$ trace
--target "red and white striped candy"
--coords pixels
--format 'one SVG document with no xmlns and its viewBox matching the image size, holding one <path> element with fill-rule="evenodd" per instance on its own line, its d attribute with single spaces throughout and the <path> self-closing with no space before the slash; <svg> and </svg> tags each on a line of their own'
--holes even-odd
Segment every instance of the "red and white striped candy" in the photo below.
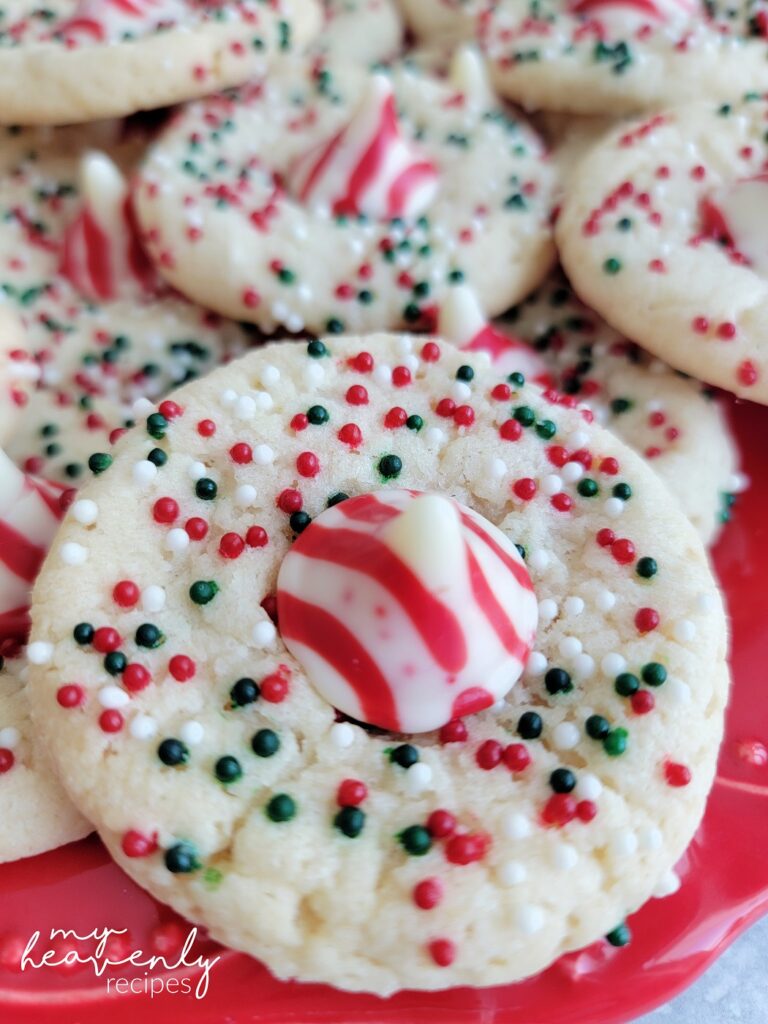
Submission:
<svg viewBox="0 0 768 1024">
<path fill-rule="evenodd" d="M 590 19 L 605 25 L 611 24 L 617 28 L 631 27 L 632 23 L 645 24 L 653 22 L 663 23 L 674 20 L 682 16 L 689 17 L 700 9 L 696 0 L 575 0 L 570 6 L 570 12 Z"/>
<path fill-rule="evenodd" d="M 63 514 L 60 503 L 63 486 L 46 482 L 25 474 L 0 449 L 0 641 L 7 638 L 24 639 L 28 629 L 28 602 L 30 590 Z"/>
<path fill-rule="evenodd" d="M 140 242 L 134 218 L 130 192 L 126 180 L 115 164 L 104 153 L 90 152 L 83 157 L 80 170 L 82 207 L 78 215 L 65 231 L 62 247 L 60 271 L 84 297 L 92 301 L 100 301 L 135 297 L 150 293 L 156 288 L 157 279 Z"/>
<path fill-rule="evenodd" d="M 702 202 L 700 210 L 703 234 L 724 244 L 761 274 L 768 275 L 768 175 L 764 174 L 732 183 L 715 190 Z"/>
<path fill-rule="evenodd" d="M 537 622 L 537 603 L 529 574 L 513 543 L 499 529 L 471 510 L 446 496 L 396 489 L 353 497 L 319 515 L 293 544 L 279 571 L 277 599 L 279 626 L 284 643 L 301 664 L 315 688 L 333 706 L 353 718 L 394 732 L 421 732 L 438 728 L 452 719 L 487 708 L 503 697 L 521 675 L 534 640 Z"/>
<path fill-rule="evenodd" d="M 164 0 L 81 0 L 70 18 L 56 27 L 56 35 L 62 35 L 69 40 L 86 40 L 96 42 L 103 41 L 113 34 L 114 29 L 130 27 L 133 22 L 153 15 L 153 21 L 157 21 L 164 5 Z"/>
<path fill-rule="evenodd" d="M 382 75 L 373 75 L 358 107 L 348 124 L 328 141 L 314 148 L 294 163 L 288 174 L 288 185 L 299 200 L 311 206 L 327 207 L 337 216 L 364 214 L 375 219 L 418 216 L 432 202 L 438 187 L 438 171 L 434 164 L 419 154 L 415 146 L 402 137 L 398 122 L 394 96 L 389 79 Z"/>
<path fill-rule="evenodd" d="M 499 329 L 485 319 L 474 292 L 467 285 L 459 285 L 450 290 L 439 309 L 438 332 L 444 339 L 451 342 L 461 349 L 470 352 L 484 351 L 488 354 L 495 368 L 502 374 L 521 372 L 526 377 L 534 378 L 547 372 L 546 365 L 532 346 L 520 339 Z"/>
</svg>

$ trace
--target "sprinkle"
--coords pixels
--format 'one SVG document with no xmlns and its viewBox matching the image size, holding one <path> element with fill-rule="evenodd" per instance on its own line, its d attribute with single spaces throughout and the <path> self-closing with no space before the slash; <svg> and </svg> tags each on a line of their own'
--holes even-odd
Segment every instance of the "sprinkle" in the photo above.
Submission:
<svg viewBox="0 0 768 1024">
<path fill-rule="evenodd" d="M 614 677 L 620 674 L 626 669 L 627 665 L 626 659 L 620 654 L 616 652 L 611 652 L 604 657 L 601 662 L 601 668 L 604 674 L 609 677 Z"/>
<path fill-rule="evenodd" d="M 601 794 L 603 789 L 602 783 L 594 774 L 586 772 L 581 772 L 578 777 L 574 793 L 579 799 L 593 801 L 597 800 Z"/>
<path fill-rule="evenodd" d="M 83 525 L 92 525 L 97 521 L 99 509 L 97 505 L 94 501 L 87 499 L 80 499 L 71 506 L 70 513 L 75 520 Z"/>
<path fill-rule="evenodd" d="M 332 725 L 329 734 L 331 742 L 339 749 L 347 749 L 354 743 L 355 737 L 355 730 L 349 723 L 342 722 Z"/>
<path fill-rule="evenodd" d="M 157 732 L 157 723 L 155 719 L 148 715 L 139 713 L 133 718 L 129 726 L 129 731 L 132 736 L 139 740 L 146 740 L 152 738 Z"/>
<path fill-rule="evenodd" d="M 543 927 L 545 918 L 544 911 L 538 906 L 531 904 L 523 904 L 515 910 L 515 923 L 518 929 L 525 935 L 531 935 L 537 933 Z"/>
<path fill-rule="evenodd" d="M 134 465 L 132 473 L 134 482 L 139 486 L 144 487 L 151 483 L 157 475 L 157 466 L 152 462 L 148 460 L 143 460 L 138 462 Z"/>
<path fill-rule="evenodd" d="M 78 543 L 72 542 L 65 542 L 60 549 L 60 555 L 62 560 L 65 564 L 73 567 L 82 565 L 87 561 L 89 554 L 88 549 Z"/>
<path fill-rule="evenodd" d="M 498 875 L 500 881 L 503 886 L 508 887 L 516 886 L 525 882 L 528 876 L 528 872 L 526 867 L 523 863 L 515 861 L 506 861 L 499 866 Z"/>
<path fill-rule="evenodd" d="M 277 630 L 273 623 L 268 619 L 264 619 L 254 625 L 252 634 L 253 639 L 257 646 L 264 648 L 270 646 L 274 641 L 277 635 Z"/>
<path fill-rule="evenodd" d="M 157 585 L 150 585 L 143 590 L 141 598 L 141 605 L 144 610 L 148 612 L 159 612 L 165 607 L 166 599 L 166 594 L 163 588 Z"/>
<path fill-rule="evenodd" d="M 103 687 L 98 691 L 97 698 L 102 707 L 109 709 L 117 709 L 126 706 L 130 701 L 130 695 L 118 686 L 111 685 Z"/>
<path fill-rule="evenodd" d="M 165 545 L 167 549 L 174 553 L 180 553 L 186 550 L 189 546 L 190 542 L 190 538 L 186 530 L 181 528 L 173 528 L 167 534 L 165 540 Z"/>
<path fill-rule="evenodd" d="M 274 462 L 275 454 L 272 448 L 266 444 L 258 444 L 253 451 L 253 461 L 258 465 L 264 466 L 269 465 Z"/>
<path fill-rule="evenodd" d="M 182 724 L 179 730 L 179 735 L 182 741 L 189 746 L 194 746 L 199 744 L 204 737 L 205 733 L 203 725 L 199 721 L 191 720 Z"/>
<path fill-rule="evenodd" d="M 544 674 L 548 665 L 548 661 L 546 657 L 543 653 L 536 651 L 532 651 L 529 657 L 526 669 L 528 673 L 535 676 Z"/>
<path fill-rule="evenodd" d="M 502 821 L 502 831 L 505 837 L 509 839 L 523 839 L 528 837 L 532 831 L 531 823 L 524 815 L 518 812 L 508 812 Z"/>
<path fill-rule="evenodd" d="M 408 794 L 414 796 L 418 795 L 432 788 L 432 779 L 433 775 L 432 768 L 423 762 L 420 762 L 413 765 L 407 772 L 405 776 L 405 788 Z"/>
<path fill-rule="evenodd" d="M 575 748 L 579 743 L 581 736 L 579 728 L 574 724 L 570 722 L 561 722 L 556 726 L 552 732 L 552 742 L 556 749 L 561 750 L 570 750 Z"/>
<path fill-rule="evenodd" d="M 674 624 L 673 631 L 674 638 L 680 643 L 690 643 L 696 635 L 696 628 L 694 623 L 686 619 L 681 619 Z"/>
<path fill-rule="evenodd" d="M 237 506 L 244 508 L 252 506 L 256 500 L 257 496 L 257 491 L 255 487 L 249 484 L 243 484 L 238 487 L 234 494 L 234 501 Z"/>
</svg>

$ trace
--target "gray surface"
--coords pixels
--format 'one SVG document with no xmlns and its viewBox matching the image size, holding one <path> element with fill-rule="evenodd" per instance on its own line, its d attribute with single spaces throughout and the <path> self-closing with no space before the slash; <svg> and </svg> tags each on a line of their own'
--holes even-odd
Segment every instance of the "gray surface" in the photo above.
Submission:
<svg viewBox="0 0 768 1024">
<path fill-rule="evenodd" d="M 768 916 L 743 935 L 688 989 L 670 1003 L 637 1020 L 635 1024 L 768 1024 Z"/>
</svg>

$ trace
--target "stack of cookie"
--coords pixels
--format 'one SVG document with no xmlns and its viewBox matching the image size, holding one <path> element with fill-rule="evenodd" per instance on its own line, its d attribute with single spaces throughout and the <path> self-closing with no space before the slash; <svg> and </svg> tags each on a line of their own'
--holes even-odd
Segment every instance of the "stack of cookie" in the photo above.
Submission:
<svg viewBox="0 0 768 1024">
<path fill-rule="evenodd" d="M 714 773 L 728 688 L 726 615 L 706 553 L 744 481 L 715 385 L 760 401 L 767 393 L 761 351 L 763 241 L 752 209 L 764 196 L 764 101 L 720 94 L 761 86 L 760 19 L 701 22 L 687 4 L 549 4 L 374 0 L 187 2 L 180 0 L 9 0 L 0 19 L 0 502 L 0 815 L 0 861 L 40 852 L 96 829 L 113 857 L 139 884 L 226 944 L 260 958 L 277 976 L 378 993 L 512 982 L 603 936 L 616 947 L 629 941 L 626 915 L 680 884 L 673 870 L 699 823 Z M 655 107 L 689 96 L 705 61 L 715 101 L 669 113 Z M 402 56 L 403 14 L 422 45 Z M 507 101 L 535 109 L 538 128 Z M 642 120 L 607 124 L 639 110 Z"/>
</svg>

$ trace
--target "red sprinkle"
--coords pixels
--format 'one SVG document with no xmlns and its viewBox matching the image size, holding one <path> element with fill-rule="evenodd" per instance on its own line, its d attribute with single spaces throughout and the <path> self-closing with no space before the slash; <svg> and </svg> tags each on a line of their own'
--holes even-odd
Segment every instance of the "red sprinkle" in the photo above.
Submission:
<svg viewBox="0 0 768 1024">
<path fill-rule="evenodd" d="M 490 836 L 484 833 L 468 833 L 452 836 L 446 845 L 445 854 L 449 862 L 461 865 L 466 865 L 483 859 L 490 844 Z"/>
<path fill-rule="evenodd" d="M 655 708 L 655 699 L 651 691 L 640 689 L 631 698 L 631 703 L 632 709 L 635 714 L 642 715 L 649 713 Z"/>
<path fill-rule="evenodd" d="M 636 627 L 640 633 L 647 633 L 652 631 L 657 628 L 660 622 L 660 617 L 658 612 L 652 608 L 646 607 L 638 610 L 635 616 L 634 622 Z"/>
<path fill-rule="evenodd" d="M 301 493 L 295 489 L 288 488 L 283 490 L 278 497 L 277 504 L 281 511 L 289 515 L 294 513 L 300 511 L 303 505 L 303 499 Z"/>
<path fill-rule="evenodd" d="M 526 769 L 530 764 L 532 759 L 527 747 L 521 743 L 512 743 L 505 748 L 503 752 L 503 760 L 506 766 L 513 772 L 520 772 Z"/>
<path fill-rule="evenodd" d="M 628 539 L 621 538 L 614 541 L 611 545 L 611 553 L 616 562 L 620 564 L 628 564 L 634 560 L 635 556 L 635 545 Z"/>
<path fill-rule="evenodd" d="M 179 682 L 185 682 L 193 678 L 196 672 L 196 664 L 192 659 L 185 655 L 180 654 L 172 657 L 169 663 L 169 672 L 174 679 Z"/>
<path fill-rule="evenodd" d="M 185 523 L 185 529 L 191 540 L 201 540 L 208 534 L 208 525 L 206 521 L 199 517 L 192 517 Z"/>
<path fill-rule="evenodd" d="M 131 692 L 138 692 L 146 688 L 151 681 L 152 677 L 148 669 L 142 665 L 137 663 L 132 663 L 127 665 L 122 675 L 122 680 L 125 687 Z"/>
<path fill-rule="evenodd" d="M 597 532 L 596 538 L 597 542 L 601 547 L 608 547 L 612 546 L 616 539 L 614 531 L 609 528 L 603 528 Z"/>
<path fill-rule="evenodd" d="M 566 512 L 572 508 L 573 502 L 572 498 L 566 492 L 560 492 L 551 497 L 550 502 L 551 504 L 557 511 Z"/>
<path fill-rule="evenodd" d="M 114 652 L 122 645 L 122 639 L 117 630 L 111 627 L 102 627 L 97 629 L 93 637 L 93 646 L 96 651 L 103 654 Z"/>
<path fill-rule="evenodd" d="M 509 399 L 511 395 L 511 390 L 508 384 L 501 383 L 497 385 L 492 389 L 491 396 L 495 401 L 505 401 Z"/>
<path fill-rule="evenodd" d="M 400 407 L 394 407 L 389 410 L 385 416 L 384 423 L 388 429 L 398 429 L 405 425 L 407 418 L 407 414 L 406 410 Z"/>
<path fill-rule="evenodd" d="M 13 766 L 15 762 L 15 757 L 12 751 L 7 748 L 0 748 L 0 774 L 3 774 L 9 771 Z"/>
<path fill-rule="evenodd" d="M 678 788 L 687 786 L 690 782 L 692 777 L 690 769 L 686 765 L 669 761 L 665 764 L 664 771 L 666 781 L 669 786 Z"/>
<path fill-rule="evenodd" d="M 537 492 L 537 486 L 535 481 L 531 478 L 521 478 L 515 482 L 512 488 L 515 495 L 522 500 L 529 501 L 533 499 Z"/>
<path fill-rule="evenodd" d="M 346 444 L 353 448 L 357 447 L 361 444 L 363 439 L 361 430 L 356 424 L 350 423 L 341 427 L 338 433 L 338 437 L 341 442 Z"/>
<path fill-rule="evenodd" d="M 456 828 L 457 822 L 455 816 L 449 811 L 443 809 L 439 809 L 432 812 L 427 819 L 426 826 L 431 836 L 435 838 L 445 838 L 452 835 Z"/>
<path fill-rule="evenodd" d="M 442 967 L 447 967 L 451 965 L 455 959 L 456 955 L 456 947 L 454 943 L 447 939 L 435 939 L 429 943 L 428 949 L 431 956 L 436 965 Z"/>
<path fill-rule="evenodd" d="M 128 580 L 124 580 L 117 583 L 113 590 L 113 598 L 116 604 L 123 608 L 130 608 L 135 606 L 139 599 L 140 594 L 139 587 L 133 582 Z"/>
<path fill-rule="evenodd" d="M 263 527 L 255 525 L 249 528 L 246 534 L 245 540 L 248 547 L 264 547 L 268 542 L 268 535 L 266 531 Z"/>
<path fill-rule="evenodd" d="M 499 433 L 502 439 L 510 441 L 515 441 L 519 439 L 522 433 L 522 428 L 519 422 L 513 419 L 509 419 L 499 426 Z"/>
<path fill-rule="evenodd" d="M 733 340 L 738 332 L 735 324 L 731 322 L 724 322 L 719 324 L 717 330 L 717 336 L 722 340 Z"/>
<path fill-rule="evenodd" d="M 394 387 L 403 387 L 409 385 L 412 379 L 411 372 L 406 366 L 396 366 L 392 372 L 392 382 Z"/>
<path fill-rule="evenodd" d="M 374 366 L 374 361 L 373 356 L 369 353 L 364 351 L 360 353 L 352 359 L 351 358 L 350 363 L 355 370 L 361 373 L 366 373 L 371 372 Z"/>
<path fill-rule="evenodd" d="M 197 426 L 197 430 L 201 437 L 210 437 L 214 435 L 216 431 L 216 426 L 215 422 L 209 419 L 204 419 L 199 422 Z"/>
<path fill-rule="evenodd" d="M 123 727 L 124 723 L 124 719 L 122 715 L 118 710 L 112 709 L 108 709 L 103 711 L 99 718 L 99 725 L 102 730 L 107 733 L 118 733 Z"/>
<path fill-rule="evenodd" d="M 477 750 L 475 757 L 477 763 L 479 767 L 485 770 L 490 770 L 499 765 L 502 759 L 503 748 L 500 742 L 490 739 L 483 742 Z"/>
<path fill-rule="evenodd" d="M 320 471 L 320 463 L 318 458 L 313 452 L 303 452 L 297 457 L 296 464 L 297 471 L 301 477 L 312 478 L 317 476 Z"/>
<path fill-rule="evenodd" d="M 456 409 L 455 402 L 450 397 L 445 397 L 438 402 L 435 409 L 436 415 L 446 418 L 452 418 Z"/>
<path fill-rule="evenodd" d="M 550 797 L 545 806 L 542 813 L 542 817 L 546 823 L 560 827 L 573 820 L 577 813 L 577 804 L 573 797 L 566 793 L 555 793 Z"/>
<path fill-rule="evenodd" d="M 471 426 L 475 420 L 475 413 L 473 408 L 468 405 L 463 405 L 458 407 L 457 407 L 454 413 L 454 420 L 457 426 L 464 427 Z"/>
<path fill-rule="evenodd" d="M 605 474 L 613 476 L 617 474 L 619 470 L 619 465 L 618 460 L 612 457 L 604 457 L 600 463 L 600 471 Z"/>
<path fill-rule="evenodd" d="M 232 532 L 222 535 L 219 546 L 219 552 L 222 557 L 229 559 L 236 559 L 241 555 L 245 547 L 245 542 L 237 533 Z"/>
<path fill-rule="evenodd" d="M 85 699 L 85 693 L 82 687 L 77 684 L 65 684 L 58 689 L 56 697 L 59 705 L 64 708 L 73 708 L 81 705 Z"/>
<path fill-rule="evenodd" d="M 367 389 L 361 385 L 353 385 L 346 391 L 346 400 L 350 405 L 360 406 L 368 404 L 369 398 Z"/>
<path fill-rule="evenodd" d="M 179 514 L 179 507 L 177 502 L 172 497 L 164 497 L 157 499 L 153 507 L 153 518 L 157 523 L 166 524 L 174 523 Z"/>
<path fill-rule="evenodd" d="M 229 453 L 233 462 L 243 465 L 251 463 L 253 455 L 252 449 L 250 445 L 244 442 L 239 442 L 232 446 Z"/>
<path fill-rule="evenodd" d="M 337 793 L 337 803 L 341 806 L 357 806 L 365 800 L 368 794 L 367 786 L 362 781 L 355 779 L 345 779 L 340 783 Z"/>
<path fill-rule="evenodd" d="M 440 348 L 438 344 L 434 342 L 426 342 L 421 350 L 421 356 L 424 361 L 429 362 L 437 362 L 440 357 Z"/>
<path fill-rule="evenodd" d="M 465 742 L 468 737 L 468 731 L 464 722 L 459 719 L 453 719 L 444 725 L 440 730 L 439 737 L 441 744 L 457 742 Z"/>
<path fill-rule="evenodd" d="M 581 800 L 576 807 L 576 813 L 579 819 L 586 823 L 594 819 L 597 813 L 597 806 L 595 802 L 588 800 Z"/>
<path fill-rule="evenodd" d="M 130 830 L 123 834 L 121 845 L 122 849 L 126 856 L 133 858 L 144 857 L 152 854 L 158 847 L 156 835 L 151 836 L 147 836 L 140 832 L 135 830 Z"/>
<path fill-rule="evenodd" d="M 159 411 L 166 419 L 170 420 L 179 417 L 183 411 L 181 407 L 175 402 L 171 400 L 164 400 L 159 407 Z"/>
<path fill-rule="evenodd" d="M 265 700 L 271 703 L 280 703 L 287 697 L 289 688 L 288 680 L 282 675 L 278 673 L 273 673 L 263 679 L 260 685 L 261 696 Z"/>
<path fill-rule="evenodd" d="M 427 878 L 418 883 L 414 886 L 412 894 L 415 905 L 421 909 L 426 910 L 430 910 L 436 906 L 441 902 L 443 895 L 443 888 L 439 879 L 435 878 Z"/>
</svg>

